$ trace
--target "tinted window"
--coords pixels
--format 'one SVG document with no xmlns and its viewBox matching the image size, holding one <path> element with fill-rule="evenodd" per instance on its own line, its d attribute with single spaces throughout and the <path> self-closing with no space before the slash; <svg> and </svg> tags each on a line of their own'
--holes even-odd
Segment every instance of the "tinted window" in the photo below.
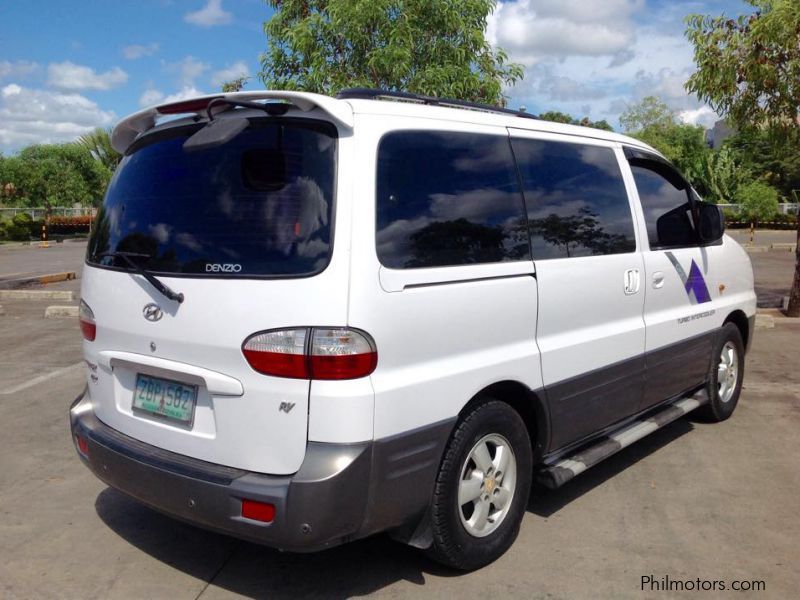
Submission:
<svg viewBox="0 0 800 600">
<path fill-rule="evenodd" d="M 507 137 L 458 133 L 406 131 L 387 134 L 381 141 L 378 153 L 377 194 L 377 252 L 382 265 L 393 268 L 409 268 L 488 263 L 530 258 L 529 244 L 525 229 L 523 204 Z"/>
<path fill-rule="evenodd" d="M 634 228 L 628 198 L 617 159 L 612 149 L 588 145 L 528 139 L 513 139 L 512 146 L 519 166 L 528 213 L 533 254 L 533 260 L 633 252 L 636 247 Z"/>
<path fill-rule="evenodd" d="M 124 251 L 148 255 L 135 260 L 144 268 L 170 274 L 261 276 L 303 275 L 321 271 L 329 261 L 336 146 L 334 128 L 287 122 L 257 122 L 226 144 L 200 151 L 185 152 L 182 145 L 197 128 L 169 131 L 125 157 L 115 175 L 97 219 L 88 250 L 88 261 L 102 265 L 128 268 L 123 260 L 101 255 L 108 251 Z"/>
<path fill-rule="evenodd" d="M 648 236 L 651 248 L 656 248 L 697 245 L 687 193 L 679 176 L 668 172 L 662 174 L 644 166 L 632 164 L 631 168 L 638 191 L 647 227 Z M 654 167 L 663 172 L 670 167 L 659 165 Z M 667 174 L 673 175 L 668 179 Z"/>
</svg>

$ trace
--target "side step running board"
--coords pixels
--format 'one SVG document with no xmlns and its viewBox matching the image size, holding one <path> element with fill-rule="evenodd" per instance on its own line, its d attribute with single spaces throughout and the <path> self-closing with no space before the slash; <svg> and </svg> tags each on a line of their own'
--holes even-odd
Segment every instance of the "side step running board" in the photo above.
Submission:
<svg viewBox="0 0 800 600">
<path fill-rule="evenodd" d="M 621 429 L 600 439 L 590 446 L 582 448 L 572 455 L 561 459 L 553 464 L 542 469 L 539 473 L 537 479 L 541 484 L 551 489 L 556 489 L 579 474 L 612 455 L 706 403 L 709 399 L 704 388 L 693 395 L 674 402 L 647 418 L 632 422 Z"/>
</svg>

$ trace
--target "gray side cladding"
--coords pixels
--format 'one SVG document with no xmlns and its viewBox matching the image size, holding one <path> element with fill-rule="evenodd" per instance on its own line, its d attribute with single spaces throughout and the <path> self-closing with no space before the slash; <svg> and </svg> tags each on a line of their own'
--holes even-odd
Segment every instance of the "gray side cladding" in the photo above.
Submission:
<svg viewBox="0 0 800 600">
<path fill-rule="evenodd" d="M 404 525 L 412 529 L 420 521 L 429 505 L 436 477 L 445 448 L 457 420 L 453 418 L 387 438 L 376 440 L 373 445 L 372 470 L 366 516 L 358 537 Z"/>
</svg>

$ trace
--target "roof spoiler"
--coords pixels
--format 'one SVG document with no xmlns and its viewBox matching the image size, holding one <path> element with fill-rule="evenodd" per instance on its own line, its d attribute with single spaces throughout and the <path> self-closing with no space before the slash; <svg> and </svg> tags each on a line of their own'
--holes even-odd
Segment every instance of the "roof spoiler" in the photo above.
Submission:
<svg viewBox="0 0 800 600">
<path fill-rule="evenodd" d="M 137 137 L 155 126 L 159 117 L 178 114 L 195 114 L 205 117 L 206 109 L 209 103 L 216 98 L 251 101 L 262 100 L 277 100 L 286 102 L 303 112 L 308 112 L 316 108 L 320 109 L 339 125 L 349 128 L 353 128 L 353 113 L 349 103 L 320 94 L 292 91 L 266 91 L 261 91 L 212 94 L 146 108 L 123 119 L 114 127 L 111 137 L 111 144 L 116 151 L 124 154 Z"/>
</svg>

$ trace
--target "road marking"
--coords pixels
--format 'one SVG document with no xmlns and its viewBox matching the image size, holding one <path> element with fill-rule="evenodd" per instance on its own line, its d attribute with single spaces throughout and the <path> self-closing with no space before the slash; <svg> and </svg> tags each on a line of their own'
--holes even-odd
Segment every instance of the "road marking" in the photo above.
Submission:
<svg viewBox="0 0 800 600">
<path fill-rule="evenodd" d="M 38 376 L 14 387 L 1 392 L 0 395 L 9 395 L 14 394 L 39 384 L 55 377 L 66 374 L 80 367 L 85 363 L 80 362 L 43 375 Z"/>
</svg>

